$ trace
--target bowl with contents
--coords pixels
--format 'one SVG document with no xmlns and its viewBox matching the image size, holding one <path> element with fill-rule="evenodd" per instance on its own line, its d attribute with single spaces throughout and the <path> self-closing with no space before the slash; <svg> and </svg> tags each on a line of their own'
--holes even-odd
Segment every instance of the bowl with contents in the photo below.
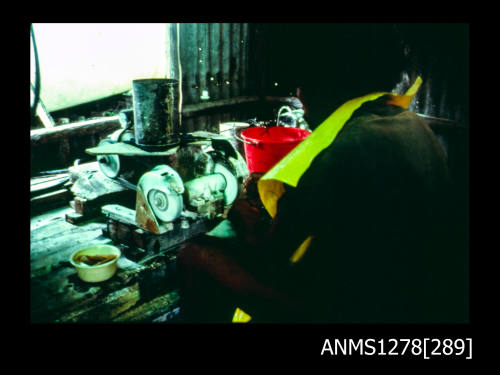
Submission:
<svg viewBox="0 0 500 375">
<path fill-rule="evenodd" d="M 88 282 L 101 282 L 109 279 L 116 273 L 118 260 L 121 255 L 121 251 L 117 247 L 110 245 L 95 245 L 75 251 L 70 258 L 70 262 L 76 269 L 81 280 Z"/>
</svg>

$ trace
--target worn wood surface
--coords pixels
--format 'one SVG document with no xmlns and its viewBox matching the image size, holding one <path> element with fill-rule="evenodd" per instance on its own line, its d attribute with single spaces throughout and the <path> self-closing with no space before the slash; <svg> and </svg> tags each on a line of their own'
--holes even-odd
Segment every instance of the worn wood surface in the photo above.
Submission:
<svg viewBox="0 0 500 375">
<path fill-rule="evenodd" d="M 159 296 L 148 302 L 140 304 L 136 307 L 131 308 L 127 311 L 113 319 L 113 322 L 142 322 L 151 320 L 162 317 L 166 313 L 171 312 L 176 309 L 179 301 L 179 294 L 177 290 L 172 291 L 172 292 Z"/>
<path fill-rule="evenodd" d="M 89 200 L 94 200 L 103 196 L 107 199 L 115 193 L 119 193 L 127 191 L 127 189 L 117 182 L 109 178 L 102 173 L 99 168 L 97 162 L 93 162 L 70 168 L 70 175 L 73 182 L 71 189 L 74 195 L 82 199 Z"/>
<path fill-rule="evenodd" d="M 75 136 L 83 136 L 91 134 L 109 132 L 120 129 L 121 125 L 119 121 L 119 116 L 112 116 L 98 119 L 85 121 L 64 125 L 54 126 L 55 127 L 32 130 L 30 134 L 30 140 L 31 146 L 57 141 Z"/>
<path fill-rule="evenodd" d="M 67 214 L 66 219 L 69 223 L 76 224 L 101 216 L 101 207 L 108 203 L 119 203 L 133 206 L 135 199 L 135 191 L 127 188 L 121 184 L 105 176 L 100 170 L 97 161 L 76 166 L 69 168 L 69 173 L 72 184 L 70 189 L 74 197 L 70 204 L 74 211 Z"/>
<path fill-rule="evenodd" d="M 178 293 L 175 287 L 174 266 L 176 250 L 171 247 L 156 248 L 149 252 L 144 251 L 132 259 L 129 255 L 135 254 L 127 245 L 117 244 L 122 253 L 116 274 L 110 279 L 100 283 L 88 283 L 79 279 L 76 270 L 68 261 L 72 253 L 82 248 L 99 244 L 113 244 L 113 240 L 105 235 L 107 226 L 106 219 L 100 210 L 104 203 L 134 203 L 135 191 L 127 189 L 104 176 L 95 162 L 69 168 L 71 187 L 66 192 L 74 194 L 74 199 L 64 206 L 44 213 L 32 216 L 30 223 L 30 298 L 31 321 L 41 323 L 120 322 L 149 322 L 155 319 L 170 316 L 172 310 L 178 307 Z"/>
<path fill-rule="evenodd" d="M 44 194 L 39 195 L 30 199 L 30 211 L 32 215 L 39 214 L 48 210 L 67 205 L 70 200 L 73 196 L 67 188 L 63 187 L 57 190 L 48 192 Z"/>
<path fill-rule="evenodd" d="M 203 219 L 190 223 L 187 227 L 183 228 L 180 222 L 173 223 L 171 230 L 160 234 L 155 234 L 138 227 L 135 220 L 135 211 L 118 205 L 107 205 L 102 207 L 102 211 L 108 219 L 106 228 L 104 230 L 105 235 L 113 240 L 116 244 L 125 244 L 128 248 L 128 256 L 132 259 L 140 258 L 146 255 L 154 254 L 163 249 L 167 249 L 180 244 L 193 237 L 201 233 L 206 233 L 215 227 L 223 218 L 218 218 L 211 220 Z"/>
<path fill-rule="evenodd" d="M 168 249 L 136 262 L 126 257 L 127 249 L 121 245 L 122 256 L 119 260 L 117 273 L 110 279 L 100 283 L 88 283 L 80 280 L 75 270 L 69 262 L 69 258 L 74 251 L 94 244 L 111 243 L 110 239 L 102 235 L 105 223 L 97 221 L 87 222 L 81 225 L 73 225 L 65 221 L 65 215 L 71 208 L 67 207 L 31 218 L 30 259 L 31 266 L 30 295 L 30 314 L 32 323 L 131 322 L 150 322 L 154 319 L 163 316 L 178 307 L 178 295 L 175 278 L 175 265 L 176 249 Z"/>
<path fill-rule="evenodd" d="M 134 145 L 122 142 L 117 142 L 115 143 L 107 143 L 91 148 L 87 149 L 86 152 L 91 155 L 112 155 L 116 154 L 124 156 L 144 156 L 148 157 L 155 156 L 167 156 L 174 155 L 178 151 L 179 146 L 173 147 L 163 151 L 146 151 Z"/>
<path fill-rule="evenodd" d="M 84 225 L 76 226 L 65 221 L 65 214 L 72 211 L 71 207 L 65 206 L 57 209 L 43 215 L 37 216 L 31 219 L 30 228 L 30 266 L 31 272 L 38 272 L 42 269 L 49 268 L 57 266 L 59 262 L 67 261 L 73 251 L 86 246 L 109 243 L 110 239 L 104 237 L 101 233 L 106 223 L 97 221 L 93 222 L 89 222 Z"/>
</svg>

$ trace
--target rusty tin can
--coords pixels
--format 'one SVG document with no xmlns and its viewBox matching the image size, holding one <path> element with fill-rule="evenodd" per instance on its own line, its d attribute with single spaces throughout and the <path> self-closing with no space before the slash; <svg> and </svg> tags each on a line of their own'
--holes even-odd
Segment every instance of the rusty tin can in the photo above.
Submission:
<svg viewBox="0 0 500 375">
<path fill-rule="evenodd" d="M 178 136 L 180 132 L 179 99 L 179 81 L 174 79 L 158 79 L 142 79 L 133 81 L 134 121 L 134 131 L 136 144 L 140 146 L 167 146 L 178 143 Z"/>
</svg>

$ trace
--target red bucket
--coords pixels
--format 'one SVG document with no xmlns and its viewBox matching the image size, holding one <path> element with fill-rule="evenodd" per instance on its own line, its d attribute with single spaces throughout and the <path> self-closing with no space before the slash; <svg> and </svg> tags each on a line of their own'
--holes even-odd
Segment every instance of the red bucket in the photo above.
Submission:
<svg viewBox="0 0 500 375">
<path fill-rule="evenodd" d="M 246 129 L 241 132 L 241 136 L 244 141 L 245 156 L 250 173 L 257 172 L 265 173 L 269 170 L 311 133 L 310 131 L 298 128 L 277 126 L 271 127 L 254 127 Z"/>
</svg>

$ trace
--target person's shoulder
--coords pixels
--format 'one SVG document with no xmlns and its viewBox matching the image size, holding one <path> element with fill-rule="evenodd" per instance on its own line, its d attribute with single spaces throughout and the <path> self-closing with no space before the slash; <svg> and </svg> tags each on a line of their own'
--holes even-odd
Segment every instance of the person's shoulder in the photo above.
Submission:
<svg viewBox="0 0 500 375">
<path fill-rule="evenodd" d="M 365 110 L 357 115 L 352 117 L 346 125 L 342 140 L 347 141 L 348 139 L 357 140 L 357 142 L 369 141 L 382 137 L 403 135 L 411 133 L 415 135 L 428 132 L 428 127 L 425 121 L 410 110 L 392 105 L 386 105 L 384 106 L 377 106 L 375 110 L 369 112 Z"/>
</svg>

